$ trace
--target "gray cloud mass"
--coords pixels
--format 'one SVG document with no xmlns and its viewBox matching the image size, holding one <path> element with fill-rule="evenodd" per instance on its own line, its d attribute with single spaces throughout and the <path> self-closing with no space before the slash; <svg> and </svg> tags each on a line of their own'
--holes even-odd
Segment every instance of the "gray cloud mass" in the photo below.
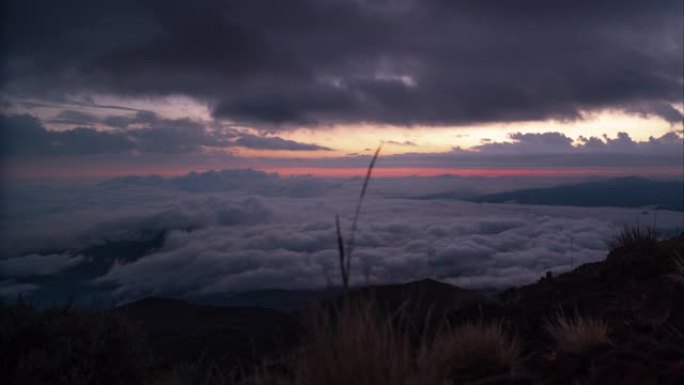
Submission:
<svg viewBox="0 0 684 385">
<path fill-rule="evenodd" d="M 303 143 L 272 136 L 258 136 L 223 127 L 217 127 L 188 119 L 164 119 L 149 111 L 142 111 L 130 116 L 112 116 L 102 119 L 78 111 L 64 110 L 52 122 L 63 124 L 85 124 L 70 129 L 59 131 L 46 129 L 38 118 L 27 114 L 21 115 L 0 115 L 0 155 L 23 156 L 35 157 L 57 155 L 112 154 L 124 154 L 141 153 L 164 154 L 199 153 L 208 150 L 224 150 L 236 146 L 255 149 L 303 151 L 331 150 L 327 147 Z M 89 126 L 95 123 L 109 125 L 109 130 L 96 129 Z"/>
<path fill-rule="evenodd" d="M 148 154 L 176 155 L 183 154 L 207 156 L 211 151 L 228 151 L 234 147 L 282 151 L 327 151 L 332 149 L 323 146 L 287 140 L 276 136 L 260 136 L 213 124 L 207 124 L 189 119 L 164 119 L 148 111 L 141 111 L 129 116 L 112 116 L 101 119 L 75 111 L 64 110 L 57 117 L 79 121 L 83 124 L 103 123 L 109 126 L 109 130 L 100 130 L 84 126 L 61 131 L 47 130 L 38 118 L 28 115 L 0 115 L 0 154 L 10 158 L 36 158 L 60 155 L 108 154 L 114 156 L 125 154 L 143 155 Z M 381 157 L 379 164 L 384 167 L 529 168 L 547 167 L 568 168 L 592 168 L 651 167 L 653 172 L 659 167 L 681 170 L 684 160 L 684 137 L 672 131 L 657 137 L 651 137 L 643 141 L 634 140 L 626 132 L 618 133 L 617 137 L 599 136 L 572 138 L 561 132 L 527 133 L 511 132 L 507 141 L 497 142 L 489 140 L 470 149 L 455 148 L 451 151 L 442 153 L 408 153 Z M 350 156 L 318 158 L 314 161 L 285 156 L 274 159 L 254 157 L 254 162 L 262 167 L 270 166 L 287 167 L 366 167 L 370 158 L 366 155 L 348 155 Z M 128 158 L 128 164 L 144 165 L 147 157 Z M 123 164 L 121 159 L 113 158 L 109 161 Z M 401 145 L 412 146 L 411 141 Z"/>
<path fill-rule="evenodd" d="M 615 0 L 508 1 L 442 0 L 342 0 L 162 1 L 150 0 L 64 1 L 14 0 L 3 3 L 3 91 L 7 96 L 61 101 L 70 95 L 108 94 L 145 97 L 183 94 L 209 104 L 214 117 L 272 128 L 335 123 L 377 122 L 402 125 L 423 124 L 449 124 L 581 118 L 583 112 L 611 108 L 638 114 L 654 115 L 677 124 L 683 117 L 671 104 L 683 101 L 683 4 L 677 0 L 646 2 Z"/>
</svg>

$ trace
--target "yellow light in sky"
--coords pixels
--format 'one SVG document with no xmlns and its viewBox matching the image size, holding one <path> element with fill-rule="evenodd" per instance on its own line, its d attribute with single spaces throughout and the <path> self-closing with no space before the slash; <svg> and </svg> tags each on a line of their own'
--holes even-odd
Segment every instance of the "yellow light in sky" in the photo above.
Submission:
<svg viewBox="0 0 684 385">
<path fill-rule="evenodd" d="M 651 136 L 658 137 L 674 129 L 682 129 L 654 116 L 643 116 L 612 110 L 586 113 L 583 119 L 574 121 L 544 121 L 501 123 L 457 126 L 415 126 L 409 127 L 375 124 L 341 124 L 323 127 L 272 130 L 270 135 L 303 143 L 315 144 L 333 149 L 333 151 L 280 151 L 231 148 L 233 154 L 245 157 L 297 157 L 306 158 L 344 156 L 350 154 L 370 154 L 380 142 L 384 142 L 383 153 L 387 155 L 413 152 L 424 153 L 447 152 L 454 147 L 469 148 L 482 144 L 485 139 L 496 142 L 509 141 L 508 134 L 516 132 L 529 133 L 560 132 L 576 141 L 579 136 L 588 137 L 592 136 L 601 137 L 605 134 L 612 138 L 620 132 L 627 132 L 634 141 L 646 141 Z M 172 96 L 161 98 L 124 98 L 105 95 L 95 95 L 90 98 L 90 103 L 101 106 L 115 105 L 153 111 L 162 117 L 170 119 L 186 118 L 212 124 L 211 112 L 207 104 L 185 96 Z M 103 116 L 133 114 L 129 111 L 103 108 L 82 107 L 81 110 Z M 259 133 L 258 127 L 249 128 L 243 125 L 235 125 L 235 129 L 255 134 Z M 72 128 L 72 125 L 47 124 L 50 129 L 62 130 Z M 43 115 L 50 117 L 63 108 L 47 108 Z M 672 105 L 680 111 L 684 111 L 684 105 Z M 98 129 L 107 129 L 96 125 Z M 222 122 L 228 125 L 232 122 Z"/>
<path fill-rule="evenodd" d="M 605 134 L 612 138 L 620 132 L 627 132 L 634 141 L 646 141 L 651 136 L 658 137 L 676 128 L 669 123 L 657 117 L 648 117 L 612 111 L 606 111 L 585 116 L 583 120 L 567 122 L 552 121 L 501 123 L 466 126 L 440 127 L 421 126 L 409 127 L 387 126 L 366 124 L 362 125 L 339 125 L 327 130 L 304 128 L 290 132 L 279 133 L 282 137 L 301 142 L 312 143 L 336 149 L 338 154 L 359 153 L 369 153 L 382 141 L 386 142 L 382 152 L 386 154 L 393 154 L 413 152 L 446 152 L 454 147 L 469 148 L 482 144 L 484 139 L 498 142 L 507 141 L 509 133 L 520 132 L 525 133 L 560 132 L 574 140 L 581 136 L 588 137 L 592 136 L 601 137 Z"/>
</svg>

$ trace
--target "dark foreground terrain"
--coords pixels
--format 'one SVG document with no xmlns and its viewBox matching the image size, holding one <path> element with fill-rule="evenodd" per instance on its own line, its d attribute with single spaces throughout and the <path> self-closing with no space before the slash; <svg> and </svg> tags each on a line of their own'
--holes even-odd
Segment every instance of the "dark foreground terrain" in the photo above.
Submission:
<svg viewBox="0 0 684 385">
<path fill-rule="evenodd" d="M 3 305 L 0 317 L 0 382 L 7 384 L 336 384 L 558 384 L 684 384 L 684 236 L 658 242 L 648 234 L 637 231 L 617 239 L 605 261 L 584 265 L 564 275 L 543 277 L 535 284 L 506 290 L 495 296 L 485 296 L 432 280 L 359 289 L 346 296 L 330 296 L 298 310 L 288 312 L 256 307 L 227 307 L 194 305 L 179 300 L 150 298 L 111 310 L 76 309 L 66 306 L 41 311 L 23 303 Z"/>
</svg>

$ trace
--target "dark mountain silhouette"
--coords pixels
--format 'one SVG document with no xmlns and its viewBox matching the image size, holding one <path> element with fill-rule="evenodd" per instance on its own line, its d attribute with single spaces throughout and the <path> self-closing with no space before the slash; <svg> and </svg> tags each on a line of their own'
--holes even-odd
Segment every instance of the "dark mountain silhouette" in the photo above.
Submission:
<svg viewBox="0 0 684 385">
<path fill-rule="evenodd" d="M 316 300 L 323 300 L 333 298 L 337 296 L 341 293 L 340 289 L 330 288 L 332 289 L 314 290 L 297 290 L 275 289 L 269 289 L 249 291 L 227 296 L 223 295 L 215 295 L 202 297 L 196 301 L 199 303 L 216 306 L 247 307 L 259 307 L 273 309 L 288 312 L 295 311 Z"/>
<path fill-rule="evenodd" d="M 678 211 L 684 211 L 684 181 L 656 181 L 634 177 L 621 178 L 543 188 L 524 189 L 473 197 L 465 200 L 481 203 L 503 203 L 510 202 L 522 204 L 569 206 L 591 207 L 609 206 L 616 207 L 645 207 L 649 206 L 657 208 Z M 458 199 L 448 192 L 421 197 L 423 199 Z"/>
<path fill-rule="evenodd" d="M 424 279 L 417 281 L 401 284 L 370 286 L 356 290 L 351 293 L 351 299 L 358 299 L 370 297 L 380 309 L 391 312 L 399 310 L 417 315 L 430 313 L 437 314 L 443 314 L 465 308 L 487 304 L 493 300 L 473 291 L 464 289 L 432 279 Z"/>
<path fill-rule="evenodd" d="M 266 352 L 275 352 L 283 346 L 291 346 L 300 332 L 293 316 L 275 310 L 256 307 L 222 307 L 192 304 L 182 300 L 165 298 L 148 298 L 119 307 L 115 310 L 126 317 L 139 323 L 144 327 L 153 349 L 166 361 L 170 363 L 188 362 L 199 357 L 206 357 L 211 360 L 221 362 L 225 365 L 247 365 L 254 362 Z"/>
<path fill-rule="evenodd" d="M 487 297 L 480 293 L 462 289 L 448 284 L 431 279 L 426 279 L 400 284 L 367 286 L 350 290 L 353 297 L 358 297 L 371 295 L 382 305 L 386 305 L 392 308 L 403 306 L 408 299 L 413 306 L 424 309 L 430 306 L 441 308 L 454 308 L 473 301 L 484 301 Z M 228 296 L 209 296 L 201 298 L 194 302 L 216 306 L 259 307 L 273 309 L 288 312 L 295 312 L 315 301 L 327 301 L 334 300 L 343 294 L 343 290 L 339 287 L 319 290 L 295 290 L 273 289 L 250 291 Z"/>
</svg>

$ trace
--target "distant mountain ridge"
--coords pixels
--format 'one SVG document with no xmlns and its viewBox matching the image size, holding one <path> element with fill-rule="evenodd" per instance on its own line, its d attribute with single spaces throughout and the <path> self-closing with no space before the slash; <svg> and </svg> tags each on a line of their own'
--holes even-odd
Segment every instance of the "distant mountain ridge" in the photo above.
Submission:
<svg viewBox="0 0 684 385">
<path fill-rule="evenodd" d="M 651 207 L 676 211 L 684 211 L 684 180 L 674 181 L 657 181 L 635 177 L 625 177 L 613 179 L 555 186 L 556 187 L 522 189 L 499 193 L 483 195 L 467 199 L 467 201 L 482 203 L 503 203 L 510 202 L 522 204 L 570 206 L 589 207 Z M 450 192 L 421 197 L 423 199 L 453 199 Z"/>
</svg>

